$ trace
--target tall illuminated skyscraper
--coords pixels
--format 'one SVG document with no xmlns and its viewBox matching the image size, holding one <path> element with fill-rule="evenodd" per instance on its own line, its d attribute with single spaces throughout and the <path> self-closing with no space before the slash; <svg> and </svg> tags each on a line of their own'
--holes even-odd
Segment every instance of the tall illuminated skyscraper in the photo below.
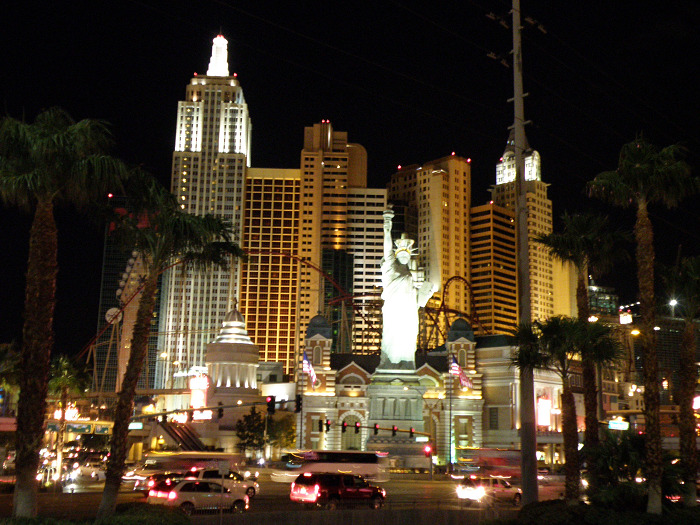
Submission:
<svg viewBox="0 0 700 525">
<path fill-rule="evenodd" d="M 539 153 L 526 145 L 524 156 L 528 219 L 528 250 L 532 320 L 544 320 L 554 315 L 576 315 L 571 288 L 572 278 L 569 265 L 563 265 L 552 257 L 545 246 L 533 241 L 537 235 L 549 234 L 553 231 L 552 210 L 552 202 L 548 197 L 547 184 L 541 180 L 541 162 Z M 504 153 L 496 168 L 496 185 L 491 188 L 492 200 L 496 205 L 514 210 L 516 201 L 514 133 L 511 131 Z"/>
<path fill-rule="evenodd" d="M 388 200 L 394 204 L 398 215 L 394 234 L 404 231 L 415 240 L 418 251 L 417 265 L 424 270 L 425 278 L 438 287 L 441 293 L 448 280 L 453 277 L 462 278 L 451 281 L 446 297 L 451 310 L 471 315 L 471 301 L 466 284 L 461 279 L 469 281 L 470 265 L 469 231 L 471 199 L 471 160 L 454 154 L 422 164 L 401 167 L 391 178 L 388 188 Z M 440 327 L 437 339 L 428 334 L 420 344 L 434 347 L 444 343 L 439 334 L 447 334 L 447 325 Z M 437 305 L 433 302 L 427 306 Z"/>
<path fill-rule="evenodd" d="M 195 75 L 187 86 L 185 100 L 178 102 L 176 135 L 172 167 L 171 190 L 183 210 L 196 215 L 212 214 L 231 221 L 236 231 L 235 241 L 240 242 L 242 238 L 242 216 L 246 171 L 250 164 L 251 122 L 241 86 L 235 75 L 229 75 L 227 40 L 219 34 L 214 40 L 207 75 Z M 234 265 L 231 271 L 212 270 L 196 273 L 177 266 L 165 274 L 163 279 L 159 346 L 158 375 L 162 386 L 180 385 L 179 376 L 206 371 L 204 356 L 206 345 L 214 338 L 232 304 L 231 299 L 237 296 L 240 277 L 240 265 Z"/>
</svg>

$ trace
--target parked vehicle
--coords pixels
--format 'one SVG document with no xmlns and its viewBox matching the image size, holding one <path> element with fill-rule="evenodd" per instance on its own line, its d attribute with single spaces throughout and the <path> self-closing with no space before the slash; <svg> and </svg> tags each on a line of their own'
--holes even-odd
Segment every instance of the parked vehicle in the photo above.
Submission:
<svg viewBox="0 0 700 525">
<path fill-rule="evenodd" d="M 463 479 L 457 484 L 456 493 L 458 498 L 464 500 L 467 505 L 474 502 L 485 503 L 490 503 L 494 501 L 504 501 L 512 503 L 514 505 L 519 505 L 522 500 L 522 490 L 514 486 L 506 479 L 499 477 L 481 477 L 472 475 Z"/>
<path fill-rule="evenodd" d="M 382 488 L 371 484 L 362 477 L 357 475 L 343 474 L 311 473 L 307 472 L 299 475 L 291 485 L 290 500 L 312 506 L 320 506 L 332 510 L 342 506 L 350 506 L 367 505 L 371 508 L 378 509 L 383 507 L 387 492 Z"/>
<path fill-rule="evenodd" d="M 93 480 L 98 481 L 104 481 L 106 476 L 106 462 L 100 459 L 89 459 L 78 467 L 80 476 L 85 477 L 89 477 Z"/>
<path fill-rule="evenodd" d="M 159 504 L 174 507 L 178 507 L 184 512 L 189 515 L 198 510 L 229 509 L 236 513 L 243 513 L 249 509 L 249 499 L 242 487 L 227 488 L 218 483 L 211 481 L 182 480 L 173 485 L 167 481 L 163 481 L 155 485 L 148 493 L 147 504 Z"/>
<path fill-rule="evenodd" d="M 2 468 L 5 473 L 9 473 L 14 472 L 15 468 L 16 452 L 14 451 L 9 451 L 3 461 Z"/>
</svg>

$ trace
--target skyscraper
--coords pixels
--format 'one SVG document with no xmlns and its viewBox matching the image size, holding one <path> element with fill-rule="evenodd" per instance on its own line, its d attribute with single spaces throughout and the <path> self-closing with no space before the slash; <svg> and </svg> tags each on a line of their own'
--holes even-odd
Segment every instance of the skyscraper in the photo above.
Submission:
<svg viewBox="0 0 700 525">
<path fill-rule="evenodd" d="M 227 40 L 219 34 L 213 41 L 211 57 L 206 75 L 195 75 L 187 86 L 185 100 L 178 102 L 176 136 L 172 167 L 171 189 L 182 209 L 196 215 L 211 214 L 232 221 L 236 233 L 234 240 L 240 242 L 242 238 L 242 217 L 246 171 L 250 163 L 251 122 L 241 86 L 235 75 L 229 75 Z M 205 273 L 189 271 L 176 266 L 163 276 L 159 347 L 162 357 L 159 362 L 163 387 L 172 383 L 171 378 L 199 372 L 205 373 L 204 354 L 206 346 L 217 333 L 227 312 L 231 307 L 231 299 L 237 295 L 240 276 L 240 265 L 234 265 L 231 271 L 209 270 Z"/>
<path fill-rule="evenodd" d="M 397 233 L 402 220 L 409 236 L 415 236 L 418 253 L 418 267 L 424 269 L 426 279 L 438 286 L 441 291 L 450 278 L 457 277 L 469 281 L 470 263 L 469 230 L 471 198 L 471 160 L 455 155 L 450 155 L 424 164 L 401 167 L 391 177 L 388 187 L 388 200 L 396 204 L 397 218 Z M 452 280 L 444 295 L 450 310 L 471 315 L 471 298 L 466 284 L 460 279 Z M 426 340 L 421 343 L 430 346 L 438 346 L 444 342 L 440 336 L 433 337 L 426 333 Z M 447 323 L 443 320 L 439 333 L 446 333 Z"/>
<path fill-rule="evenodd" d="M 518 306 L 517 301 L 516 244 L 515 218 L 513 210 L 499 206 L 491 202 L 484 205 L 472 208 L 470 229 L 471 247 L 471 285 L 478 322 L 471 324 L 476 333 L 510 333 L 517 325 Z"/>
<path fill-rule="evenodd" d="M 539 153 L 527 145 L 524 153 L 525 175 L 525 184 L 527 193 L 529 266 L 532 320 L 549 318 L 555 314 L 554 292 L 553 260 L 546 247 L 533 241 L 535 236 L 552 232 L 552 204 L 547 195 L 547 184 L 541 180 L 541 165 Z M 496 185 L 491 187 L 492 199 L 496 205 L 514 210 L 516 206 L 516 197 L 514 133 L 511 131 L 503 156 L 496 168 Z"/>
</svg>

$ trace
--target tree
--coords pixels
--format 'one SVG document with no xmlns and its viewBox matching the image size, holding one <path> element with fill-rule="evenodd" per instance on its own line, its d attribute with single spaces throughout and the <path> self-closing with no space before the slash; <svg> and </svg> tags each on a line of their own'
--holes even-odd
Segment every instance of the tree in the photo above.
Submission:
<svg viewBox="0 0 700 525">
<path fill-rule="evenodd" d="M 3 411 L 0 416 L 5 416 L 8 412 L 8 408 L 11 404 L 13 395 L 19 391 L 20 346 L 14 341 L 10 343 L 0 344 L 0 388 L 4 389 L 5 397 L 3 404 Z"/>
<path fill-rule="evenodd" d="M 522 446 L 525 447 L 527 442 L 535 451 L 536 447 L 536 429 L 534 383 L 534 370 L 543 366 L 545 359 L 540 350 L 539 341 L 539 335 L 536 328 L 529 321 L 519 324 L 513 335 L 517 347 L 511 359 L 511 364 L 519 369 L 520 409 L 520 427 Z M 538 490 L 536 482 L 533 484 L 525 482 L 527 477 L 523 476 L 523 504 L 538 502 Z M 536 465 L 525 465 L 528 456 L 524 454 L 521 458 L 521 470 L 525 471 L 528 467 L 536 469 Z"/>
<path fill-rule="evenodd" d="M 700 257 L 682 258 L 676 266 L 668 272 L 665 281 L 672 290 L 681 289 L 675 311 L 683 320 L 683 331 L 680 344 L 679 383 L 676 395 L 676 400 L 679 406 L 679 435 L 681 468 L 684 485 L 683 504 L 688 507 L 697 505 L 697 495 L 696 476 L 698 464 L 696 440 L 697 425 L 693 408 L 693 402 L 698 379 L 698 373 L 695 355 L 697 346 L 696 335 L 696 321 L 700 315 Z"/>
<path fill-rule="evenodd" d="M 296 422 L 295 417 L 290 414 L 283 414 L 275 418 L 271 418 L 268 422 L 268 431 L 269 441 L 271 445 L 279 449 L 289 448 L 293 446 L 296 440 Z"/>
<path fill-rule="evenodd" d="M 48 392 L 59 396 L 59 404 L 61 412 L 56 443 L 56 461 L 58 472 L 62 471 L 63 458 L 62 454 L 63 450 L 66 425 L 66 411 L 71 395 L 85 391 L 88 387 L 90 383 L 90 376 L 83 370 L 78 370 L 67 356 L 60 356 L 52 361 L 50 375 L 50 379 L 48 385 Z"/>
<path fill-rule="evenodd" d="M 53 108 L 40 113 L 31 124 L 5 116 L 0 123 L 0 197 L 7 203 L 33 212 L 29 242 L 21 357 L 20 391 L 17 416 L 17 455 L 13 515 L 17 517 L 35 516 L 37 512 L 37 471 L 42 440 L 51 351 L 54 343 L 53 319 L 55 304 L 57 266 L 57 228 L 54 215 L 54 206 L 67 205 L 84 210 L 103 200 L 109 191 L 117 191 L 127 171 L 122 163 L 106 154 L 113 141 L 104 121 L 86 119 L 76 122 L 61 108 Z"/>
<path fill-rule="evenodd" d="M 560 377 L 562 384 L 561 402 L 562 418 L 562 433 L 565 458 L 565 496 L 568 504 L 578 504 L 580 489 L 580 466 L 578 448 L 578 430 L 574 395 L 571 388 L 570 373 L 572 361 L 578 357 L 580 344 L 584 336 L 586 321 L 564 316 L 554 316 L 543 322 L 536 322 L 540 335 L 539 339 L 540 350 L 544 357 L 545 361 L 544 367 L 555 371 Z"/>
<path fill-rule="evenodd" d="M 563 231 L 559 233 L 552 233 L 538 236 L 535 240 L 548 248 L 550 254 L 561 261 L 570 263 L 575 267 L 577 274 L 576 302 L 579 319 L 584 321 L 590 318 L 590 306 L 588 292 L 588 273 L 602 274 L 610 270 L 615 262 L 625 259 L 627 255 L 622 244 L 629 239 L 628 235 L 618 230 L 611 230 L 607 217 L 590 213 L 574 214 L 563 213 L 562 217 Z M 583 360 L 582 368 L 586 430 L 584 444 L 591 449 L 599 442 L 598 395 L 596 381 L 596 360 Z"/>
<path fill-rule="evenodd" d="M 236 422 L 235 431 L 239 441 L 237 445 L 240 450 L 244 452 L 250 450 L 258 452 L 264 449 L 265 441 L 264 443 L 266 423 L 265 416 L 258 412 L 254 405 L 249 414 L 244 415 L 241 419 Z"/>
<path fill-rule="evenodd" d="M 648 208 L 650 204 L 661 203 L 668 207 L 675 207 L 683 197 L 696 192 L 700 186 L 697 178 L 691 176 L 689 166 L 680 158 L 683 151 L 680 146 L 674 145 L 659 150 L 640 137 L 624 146 L 620 152 L 617 170 L 600 173 L 588 185 L 588 192 L 620 207 L 634 206 L 636 213 L 636 220 L 634 228 L 641 320 L 639 341 L 643 360 L 644 382 L 644 410 L 646 445 L 647 481 L 649 489 L 648 513 L 660 514 L 662 510 L 661 499 L 662 455 L 660 429 L 660 409 L 658 367 L 654 333 L 655 317 L 654 284 L 654 261 L 653 230 Z"/>
<path fill-rule="evenodd" d="M 243 251 L 232 241 L 233 235 L 230 223 L 212 215 L 196 216 L 182 211 L 172 195 L 168 193 L 150 177 L 139 174 L 129 180 L 130 194 L 134 196 L 132 202 L 140 212 L 132 214 L 126 212 L 114 214 L 114 233 L 123 245 L 136 251 L 144 267 L 138 307 L 132 335 L 130 355 L 115 409 L 113 431 L 107 465 L 105 486 L 97 517 L 105 517 L 113 514 L 126 460 L 128 429 L 136 387 L 148 349 L 148 342 L 156 297 L 159 276 L 166 270 L 177 264 L 191 265 L 201 270 L 212 265 L 226 269 L 231 257 L 243 257 Z"/>
</svg>

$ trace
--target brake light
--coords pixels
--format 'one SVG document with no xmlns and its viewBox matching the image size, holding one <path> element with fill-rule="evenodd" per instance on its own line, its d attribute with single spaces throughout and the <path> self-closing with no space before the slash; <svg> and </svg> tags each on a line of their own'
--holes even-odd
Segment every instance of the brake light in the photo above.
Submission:
<svg viewBox="0 0 700 525">
<path fill-rule="evenodd" d="M 157 497 L 157 491 L 153 490 L 149 490 L 149 494 L 148 492 L 149 497 Z"/>
<path fill-rule="evenodd" d="M 153 480 L 149 480 L 147 484 L 149 488 L 153 487 L 155 485 L 155 481 Z"/>
<path fill-rule="evenodd" d="M 177 493 L 174 491 L 170 491 L 168 494 L 168 500 L 173 500 L 177 499 Z"/>
<path fill-rule="evenodd" d="M 295 488 L 295 482 L 292 482 L 291 485 L 291 491 L 294 492 Z"/>
</svg>

